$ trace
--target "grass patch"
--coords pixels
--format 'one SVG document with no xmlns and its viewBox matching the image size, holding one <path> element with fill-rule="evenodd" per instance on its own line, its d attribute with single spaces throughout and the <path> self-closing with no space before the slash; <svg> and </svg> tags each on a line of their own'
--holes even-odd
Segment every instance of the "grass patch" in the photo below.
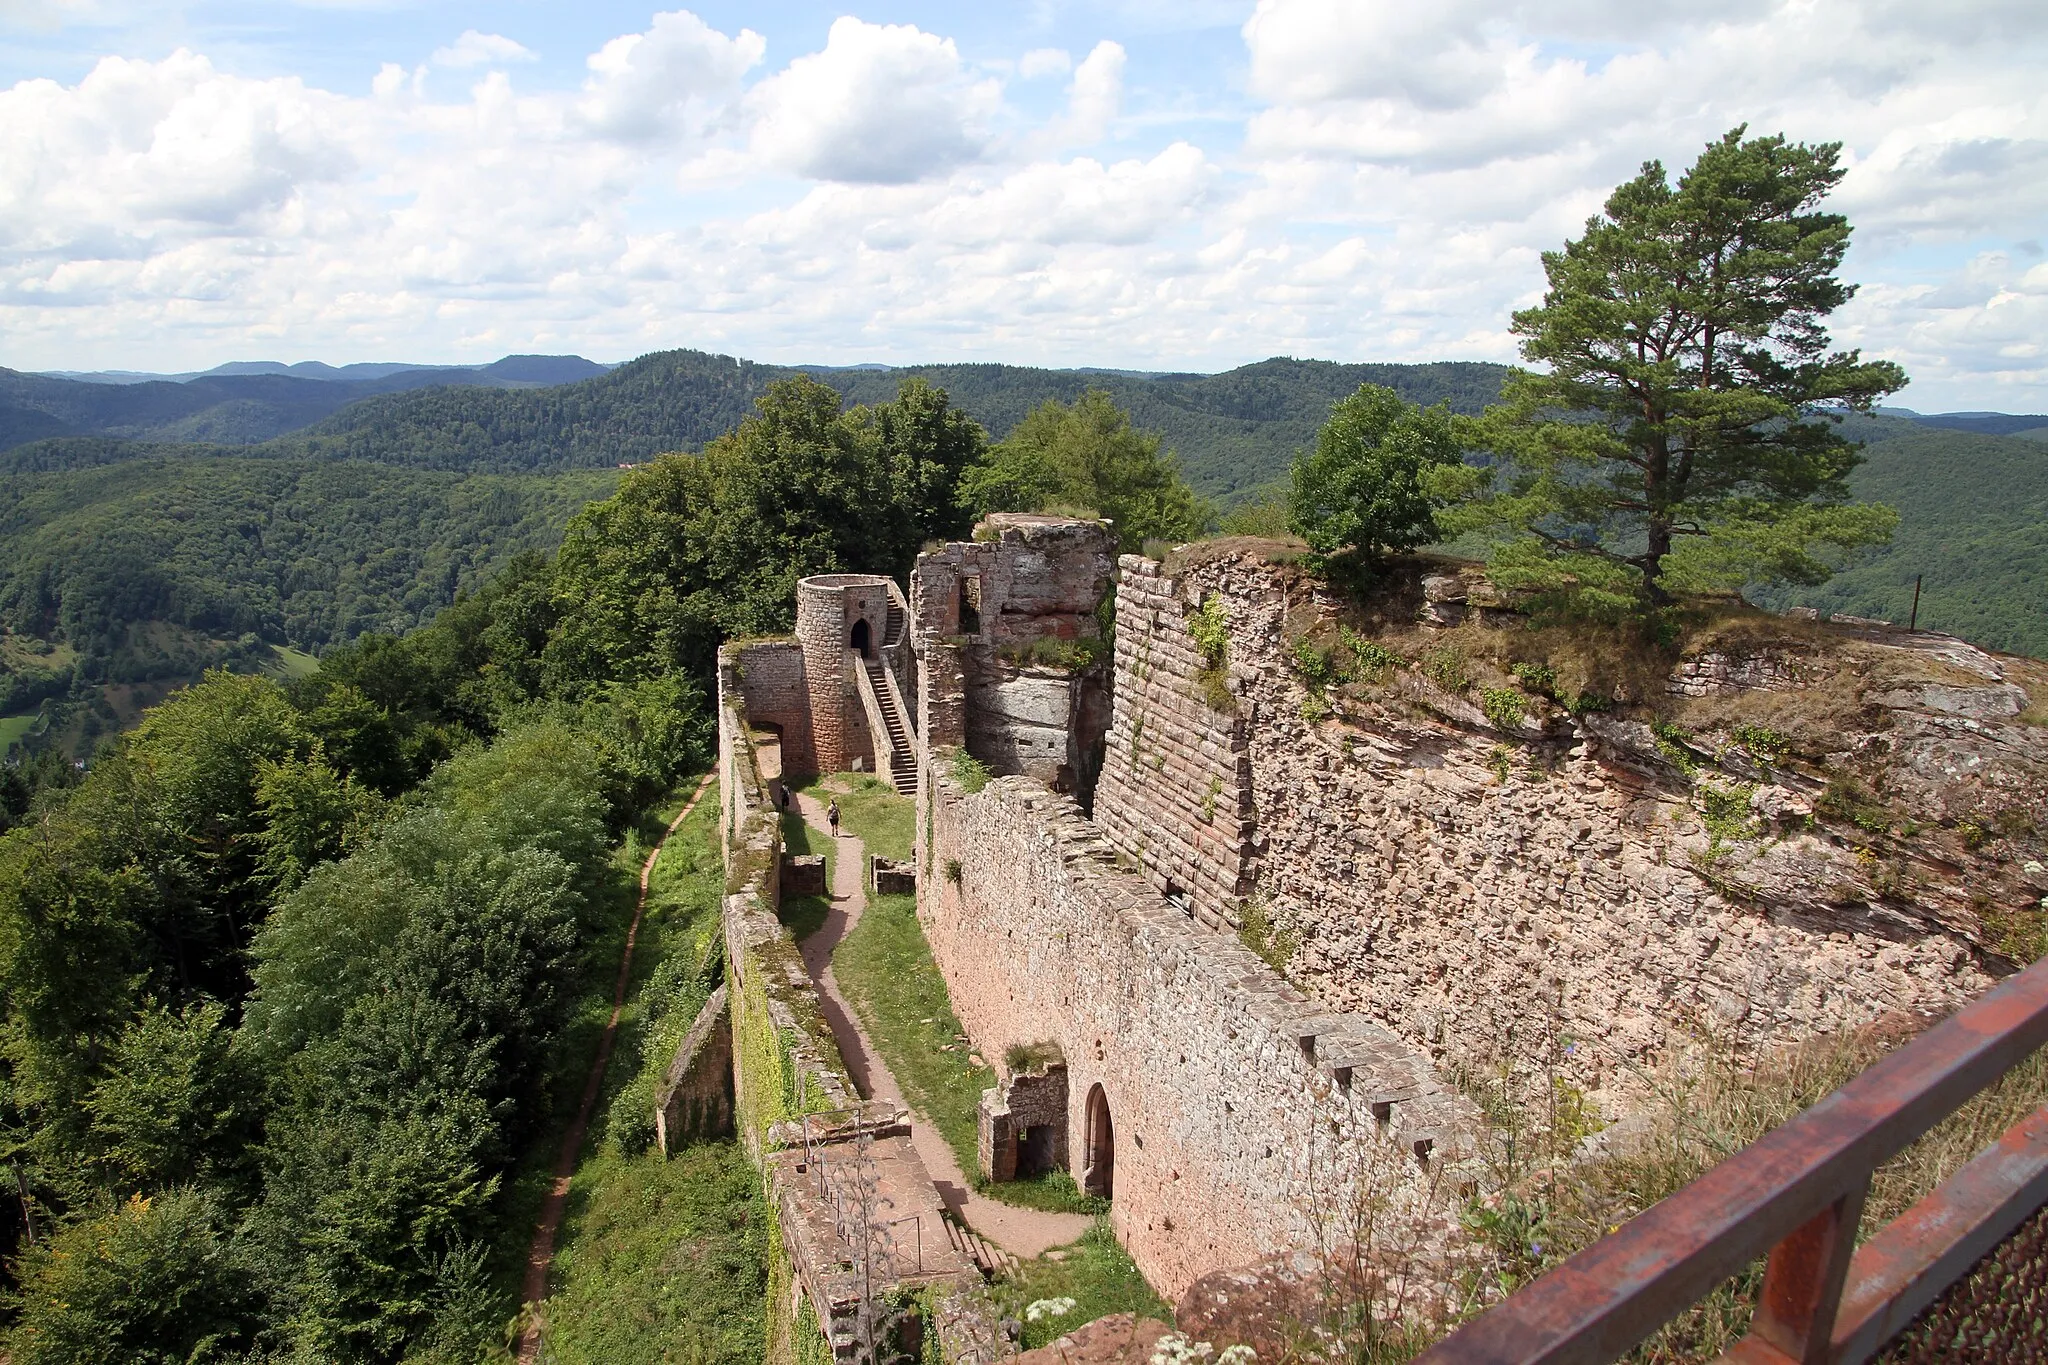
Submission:
<svg viewBox="0 0 2048 1365">
<path fill-rule="evenodd" d="M 994 777 L 993 771 L 985 764 L 971 756 L 964 748 L 956 748 L 951 751 L 949 758 L 950 775 L 966 794 L 973 795 L 983 790 Z"/>
<path fill-rule="evenodd" d="M 636 900 L 639 870 L 657 839 L 696 785 L 694 779 L 633 821 L 614 853 L 607 878 L 587 916 L 585 954 L 575 978 L 564 986 L 571 1003 L 551 1051 L 545 1080 L 546 1102 L 523 1159 L 508 1175 L 492 1233 L 494 1281 L 510 1312 L 516 1307 L 532 1234 L 548 1191 L 563 1135 L 573 1118 L 610 1012 L 619 962 Z M 650 879 L 649 900 L 637 944 L 616 1046 L 585 1145 L 579 1173 L 606 1158 L 598 1140 L 613 1102 L 641 1077 L 645 987 L 667 957 L 681 949 L 698 950 L 705 927 L 713 925 L 724 881 L 716 841 L 719 812 L 718 790 L 714 784 L 668 844 Z M 557 1253 L 573 1245 L 575 1235 L 566 1229 Z"/>
<path fill-rule="evenodd" d="M 628 1157 L 606 1148 L 586 1160 L 575 1178 L 548 1305 L 544 1358 L 554 1365 L 653 1365 L 657 1362 L 757 1362 L 765 1350 L 765 1242 L 768 1220 L 758 1176 L 734 1141 L 691 1145 L 669 1161 L 654 1155 Z"/>
<path fill-rule="evenodd" d="M 840 808 L 842 829 L 863 841 L 868 853 L 891 859 L 908 860 L 912 855 L 915 832 L 915 800 L 897 793 L 892 786 L 869 774 L 841 773 L 816 780 L 803 790 L 821 802 L 836 799 Z"/>
<path fill-rule="evenodd" d="M 906 896 L 873 897 L 857 925 L 836 950 L 834 964 L 836 978 L 877 1049 L 903 1089 L 910 1105 L 934 1124 L 953 1149 L 965 1172 L 977 1169 L 977 1108 L 982 1091 L 996 1082 L 990 1067 L 970 1065 L 970 1046 L 959 1039 L 963 1032 L 916 916 L 913 898 Z"/>
<path fill-rule="evenodd" d="M 1170 1322 L 1172 1309 L 1156 1295 L 1104 1221 L 1100 1219 L 1059 1261 L 1039 1259 L 1021 1263 L 1016 1272 L 1004 1276 L 991 1285 L 991 1293 L 1004 1315 L 1025 1324 L 1020 1349 L 1041 1347 L 1082 1325 L 1111 1314 L 1126 1312 Z M 1064 1315 L 1027 1322 L 1025 1309 L 1031 1302 L 1057 1298 L 1072 1298 L 1076 1308 Z"/>
<path fill-rule="evenodd" d="M 732 1141 L 694 1145 L 669 1162 L 650 1150 L 654 1088 L 712 984 L 722 872 L 717 842 L 718 796 L 714 786 L 670 839 L 653 870 L 620 1031 L 557 1243 L 542 1358 L 565 1365 L 601 1362 L 735 1362 L 760 1360 L 765 1341 L 765 1210 L 758 1176 Z M 516 1235 L 515 1285 L 549 1173 L 607 1013 L 625 922 L 622 918 L 592 955 L 577 1005 L 578 1045 L 565 1048 L 555 1071 L 555 1122 L 537 1143 L 515 1182 L 507 1240 Z M 618 870 L 631 880 L 681 803 L 676 797 L 634 822 L 616 858 Z"/>
<path fill-rule="evenodd" d="M 35 723 L 39 713 L 32 712 L 24 715 L 0 717 L 0 755 L 3 755 L 25 736 Z"/>
<path fill-rule="evenodd" d="M 289 646 L 272 644 L 272 658 L 263 670 L 286 680 L 308 677 L 319 669 L 320 661 L 316 656 Z"/>
</svg>

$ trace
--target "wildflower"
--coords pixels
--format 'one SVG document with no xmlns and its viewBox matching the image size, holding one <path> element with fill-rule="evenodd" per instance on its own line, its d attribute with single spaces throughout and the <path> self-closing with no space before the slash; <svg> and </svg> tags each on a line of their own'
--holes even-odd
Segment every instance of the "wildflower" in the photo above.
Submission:
<svg viewBox="0 0 2048 1365">
<path fill-rule="evenodd" d="M 1025 1314 L 1027 1322 L 1036 1322 L 1042 1319 L 1064 1316 L 1075 1308 L 1076 1302 L 1072 1297 L 1056 1297 L 1049 1299 L 1034 1301 L 1026 1307 Z"/>
<path fill-rule="evenodd" d="M 1256 1358 L 1256 1352 L 1252 1347 L 1240 1344 L 1227 1347 L 1218 1355 L 1216 1365 L 1252 1365 Z"/>
<path fill-rule="evenodd" d="M 1183 1333 L 1169 1333 L 1158 1340 L 1148 1365 L 1192 1365 L 1207 1361 L 1213 1352 L 1213 1345 L 1208 1342 L 1190 1342 Z"/>
</svg>

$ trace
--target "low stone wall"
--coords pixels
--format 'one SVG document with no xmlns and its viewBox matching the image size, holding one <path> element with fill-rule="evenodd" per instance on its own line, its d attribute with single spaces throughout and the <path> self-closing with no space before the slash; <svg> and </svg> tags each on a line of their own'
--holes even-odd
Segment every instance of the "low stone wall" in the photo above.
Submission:
<svg viewBox="0 0 2048 1365">
<path fill-rule="evenodd" d="M 971 796 L 943 773 L 928 771 L 919 825 L 925 856 L 949 874 L 922 878 L 918 909 L 958 1014 L 984 1055 L 1000 1059 L 1011 1045 L 1055 1044 L 1068 1068 L 1067 1142 L 1077 1180 L 1113 1171 L 1112 1225 L 1152 1285 L 1172 1298 L 1200 1275 L 1313 1242 L 1318 1219 L 1342 1208 L 1366 1179 L 1387 1191 L 1386 1217 L 1413 1229 L 1448 1230 L 1450 1213 L 1430 1197 L 1456 1191 L 1470 1105 L 1445 1091 L 1426 1062 L 1371 1021 L 1325 1012 L 1230 937 L 1204 931 L 1142 880 L 1116 866 L 1111 848 L 1073 802 L 1024 777 L 1001 778 Z M 1094 1117 L 1106 1106 L 1110 1151 L 1103 1151 Z"/>
<path fill-rule="evenodd" d="M 714 991 L 677 1050 L 654 1104 L 658 1148 L 665 1156 L 688 1142 L 725 1136 L 731 1131 L 733 1115 L 733 1054 L 727 987 L 722 985 Z"/>
</svg>

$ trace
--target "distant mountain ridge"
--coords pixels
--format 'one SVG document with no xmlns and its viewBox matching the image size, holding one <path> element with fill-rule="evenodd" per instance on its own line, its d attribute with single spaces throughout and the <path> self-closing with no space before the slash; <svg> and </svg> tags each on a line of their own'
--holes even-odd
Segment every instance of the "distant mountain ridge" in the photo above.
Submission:
<svg viewBox="0 0 2048 1365">
<path fill-rule="evenodd" d="M 556 358 L 509 357 L 484 371 L 404 370 L 365 381 L 270 373 L 201 376 L 181 383 L 92 384 L 0 370 L 0 470 L 11 478 L 97 468 L 138 460 L 252 459 L 297 465 L 348 462 L 451 474 L 564 474 L 640 463 L 664 452 L 695 450 L 741 423 L 770 384 L 801 372 L 831 386 L 851 402 L 887 401 L 911 377 L 937 385 L 1000 440 L 1038 404 L 1104 388 L 1144 429 L 1160 433 L 1196 490 L 1225 504 L 1284 484 L 1293 456 L 1312 442 L 1332 403 L 1366 382 L 1385 385 L 1414 401 L 1475 413 L 1497 397 L 1506 367 L 1486 363 L 1358 364 L 1275 358 L 1214 375 L 1063 370 L 981 363 L 895 367 L 783 367 L 695 351 L 657 352 L 571 383 L 541 385 Z M 1782 606 L 1800 600 L 1857 615 L 1903 617 L 1915 575 L 1925 575 L 1921 623 L 1959 631 L 1986 645 L 2048 656 L 2048 540 L 2048 417 L 1975 412 L 1926 415 L 1897 409 L 1850 419 L 1844 431 L 1870 444 L 1851 487 L 1900 508 L 1903 524 L 1893 545 L 1860 558 L 1821 591 L 1769 594 Z"/>
<path fill-rule="evenodd" d="M 166 373 L 117 370 L 35 372 L 41 377 L 102 384 L 123 385 L 153 382 L 187 382 L 199 378 L 266 374 L 343 383 L 372 383 L 402 373 L 431 373 L 437 377 L 423 382 L 465 382 L 461 376 L 482 376 L 509 384 L 557 385 L 599 376 L 614 367 L 573 355 L 509 355 L 487 365 L 425 364 L 402 362 L 358 362 L 337 367 L 316 360 L 288 364 L 276 361 L 230 361 L 206 371 Z"/>
</svg>

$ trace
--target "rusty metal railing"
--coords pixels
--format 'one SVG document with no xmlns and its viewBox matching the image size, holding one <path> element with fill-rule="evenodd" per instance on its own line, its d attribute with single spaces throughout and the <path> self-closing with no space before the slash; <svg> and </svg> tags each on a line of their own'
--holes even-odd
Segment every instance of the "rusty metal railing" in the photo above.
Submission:
<svg viewBox="0 0 2048 1365">
<path fill-rule="evenodd" d="M 1795 1118 L 1531 1283 L 1420 1356 L 1415 1365 L 1604 1365 L 1619 1358 L 1724 1280 L 1769 1253 L 1750 1333 L 1721 1359 L 1727 1365 L 1858 1365 L 1914 1328 L 1913 1358 L 1992 1361 L 2048 1359 L 2048 1229 L 2048 1106 L 2033 1114 L 1858 1249 L 1854 1242 L 1874 1171 L 2048 1042 L 2048 959 L 2002 983 Z"/>
</svg>

